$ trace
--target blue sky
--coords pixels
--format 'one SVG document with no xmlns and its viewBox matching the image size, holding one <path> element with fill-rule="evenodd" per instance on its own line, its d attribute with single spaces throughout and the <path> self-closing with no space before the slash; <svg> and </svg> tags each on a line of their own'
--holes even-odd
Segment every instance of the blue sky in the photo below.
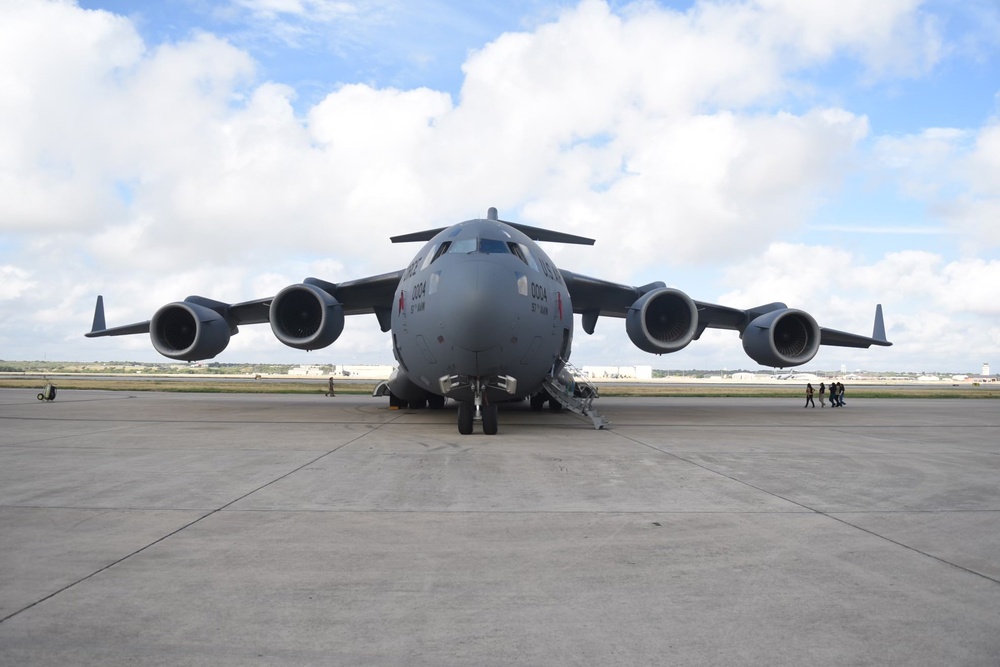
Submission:
<svg viewBox="0 0 1000 667">
<path fill-rule="evenodd" d="M 182 0 L 166 3 L 120 1 L 114 2 L 80 2 L 81 7 L 108 10 L 131 17 L 148 44 L 184 40 L 196 31 L 210 31 L 253 53 L 260 66 L 260 77 L 292 85 L 300 93 L 299 106 L 315 103 L 340 83 L 364 82 L 383 87 L 411 88 L 424 86 L 457 94 L 462 84 L 461 66 L 470 50 L 477 49 L 504 32 L 520 30 L 558 14 L 559 8 L 573 3 L 518 1 L 499 3 L 471 3 L 432 1 L 403 3 L 390 1 L 357 3 L 359 8 L 337 12 L 331 20 L 317 18 L 316 11 L 306 13 L 271 11 L 235 3 Z M 331 6 L 356 3 L 326 3 Z"/>
<path fill-rule="evenodd" d="M 230 301 L 259 297 L 312 274 L 337 282 L 403 266 L 411 249 L 388 246 L 387 236 L 482 215 L 494 204 L 504 217 L 596 237 L 594 250 L 551 248 L 555 260 L 568 269 L 635 284 L 661 279 L 698 299 L 745 307 L 778 299 L 809 311 L 825 326 L 866 332 L 876 302 L 884 302 L 892 349 L 863 352 L 823 349 L 810 366 L 973 372 L 992 356 L 1000 366 L 1000 96 L 1000 10 L 994 2 L 728 0 L 693 2 L 520 2 L 494 3 L 298 0 L 67 1 L 0 2 L 0 147 L 0 359 L 157 358 L 143 338 L 84 341 L 93 295 L 105 293 L 112 323 L 148 318 L 161 304 L 195 293 Z M 731 334 L 709 335 L 678 354 L 655 359 L 630 347 L 620 322 L 601 322 L 596 336 L 577 335 L 575 363 L 647 363 L 661 368 L 754 367 Z M 277 344 L 266 329 L 241 332 L 219 361 L 390 362 L 389 346 L 368 318 L 354 318 L 343 338 L 326 351 L 306 356 Z"/>
<path fill-rule="evenodd" d="M 88 0 L 78 3 L 81 8 L 107 10 L 130 18 L 148 45 L 185 40 L 197 32 L 211 32 L 252 53 L 259 66 L 259 77 L 291 85 L 300 93 L 299 106 L 314 103 L 339 84 L 359 82 L 401 88 L 427 87 L 458 95 L 463 81 L 461 67 L 469 52 L 479 49 L 505 32 L 530 30 L 578 3 L 525 0 L 500 3 L 471 3 L 436 1 L 361 3 L 374 10 L 318 24 L 291 12 L 260 12 L 237 3 L 179 0 L 170 3 Z M 949 53 L 931 69 L 916 76 L 867 81 L 863 64 L 847 53 L 805 70 L 800 77 L 822 100 L 864 110 L 880 133 L 914 133 L 943 120 L 965 127 L 979 126 L 997 113 L 997 58 L 999 25 L 996 3 L 981 0 L 969 2 L 929 2 L 921 4 L 943 31 Z M 695 2 L 660 2 L 655 4 L 681 12 L 694 10 Z M 277 24 L 299 29 L 299 35 L 281 35 L 274 32 Z M 631 3 L 611 2 L 609 6 L 621 10 Z"/>
</svg>

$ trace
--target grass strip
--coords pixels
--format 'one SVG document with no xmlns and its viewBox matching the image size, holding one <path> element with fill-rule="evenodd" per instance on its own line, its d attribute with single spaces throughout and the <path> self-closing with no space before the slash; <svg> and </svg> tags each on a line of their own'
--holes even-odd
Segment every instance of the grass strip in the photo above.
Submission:
<svg viewBox="0 0 1000 667">
<path fill-rule="evenodd" d="M 150 391 L 198 393 L 295 394 L 325 394 L 328 389 L 327 381 L 293 380 L 256 380 L 216 378 L 198 380 L 155 378 L 132 379 L 102 378 L 73 378 L 61 377 L 51 381 L 61 390 Z M 794 386 L 784 387 L 714 384 L 697 385 L 677 384 L 598 384 L 600 395 L 606 397 L 709 397 L 804 398 L 804 387 Z M 874 386 L 848 385 L 847 400 L 867 398 L 929 398 L 1000 399 L 1000 386 L 969 386 L 965 385 L 941 387 L 882 385 Z M 335 393 L 349 395 L 370 395 L 377 381 L 339 382 L 335 385 Z M 37 378 L 0 378 L 0 388 L 40 390 L 47 380 Z"/>
</svg>

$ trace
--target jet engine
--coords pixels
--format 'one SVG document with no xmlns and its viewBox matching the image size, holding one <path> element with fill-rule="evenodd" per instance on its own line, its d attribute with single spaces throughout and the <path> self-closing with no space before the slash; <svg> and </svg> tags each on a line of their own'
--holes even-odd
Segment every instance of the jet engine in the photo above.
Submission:
<svg viewBox="0 0 1000 667">
<path fill-rule="evenodd" d="M 298 284 L 287 287 L 279 292 L 272 301 L 269 313 L 270 325 L 275 336 L 284 344 L 297 349 L 306 350 L 320 349 L 333 343 L 344 330 L 344 313 L 342 305 L 332 296 L 315 285 L 307 284 Z"/>
<path fill-rule="evenodd" d="M 626 330 L 631 341 L 640 349 L 646 352 L 657 354 L 671 353 L 682 349 L 692 341 L 697 330 L 698 318 L 697 307 L 689 296 L 678 290 L 670 288 L 658 288 L 646 293 L 631 306 L 626 316 Z"/>
<path fill-rule="evenodd" d="M 192 302 L 184 301 L 169 304 L 162 307 L 152 316 L 150 323 L 150 335 L 153 346 L 160 354 L 173 359 L 191 361 L 213 358 L 225 349 L 230 341 L 231 333 L 230 327 L 224 317 L 214 310 Z"/>
<path fill-rule="evenodd" d="M 821 335 L 820 328 L 814 318 L 804 311 L 784 308 L 758 316 L 745 329 L 742 336 L 743 347 L 748 356 L 761 365 L 776 367 L 791 367 L 807 363 L 815 356 L 819 348 Z"/>
</svg>

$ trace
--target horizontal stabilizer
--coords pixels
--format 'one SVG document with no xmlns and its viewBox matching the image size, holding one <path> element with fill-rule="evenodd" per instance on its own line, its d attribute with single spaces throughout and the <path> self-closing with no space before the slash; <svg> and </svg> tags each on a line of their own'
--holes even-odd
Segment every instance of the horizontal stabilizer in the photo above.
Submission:
<svg viewBox="0 0 1000 667">
<path fill-rule="evenodd" d="M 544 229 L 507 221 L 492 218 L 488 218 L 509 226 L 519 231 L 535 241 L 585 245 L 594 245 L 595 240 L 590 238 L 564 233 L 552 230 Z M 430 240 L 447 228 L 438 228 L 390 237 L 391 243 L 425 242 Z M 491 209 L 492 215 L 495 209 Z"/>
<path fill-rule="evenodd" d="M 590 238 L 539 228 L 533 227 L 526 225 L 504 221 L 500 221 L 518 230 L 533 240 L 538 241 L 569 244 L 588 245 L 594 245 L 595 240 Z"/>
<path fill-rule="evenodd" d="M 390 242 L 395 243 L 422 242 L 428 241 L 439 233 L 445 230 L 447 228 L 438 228 L 436 229 L 426 230 L 403 235 L 390 237 Z"/>
</svg>

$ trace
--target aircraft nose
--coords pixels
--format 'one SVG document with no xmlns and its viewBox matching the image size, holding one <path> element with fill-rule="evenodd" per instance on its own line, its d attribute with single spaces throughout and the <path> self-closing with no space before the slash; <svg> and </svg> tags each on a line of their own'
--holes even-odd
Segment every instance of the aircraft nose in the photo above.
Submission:
<svg viewBox="0 0 1000 667">
<path fill-rule="evenodd" d="M 503 269 L 492 262 L 472 260 L 454 266 L 442 283 L 440 293 L 445 315 L 443 322 L 447 332 L 446 338 L 453 344 L 472 352 L 481 352 L 497 346 L 510 331 L 515 319 L 514 306 L 517 298 L 516 279 L 511 271 Z"/>
</svg>

